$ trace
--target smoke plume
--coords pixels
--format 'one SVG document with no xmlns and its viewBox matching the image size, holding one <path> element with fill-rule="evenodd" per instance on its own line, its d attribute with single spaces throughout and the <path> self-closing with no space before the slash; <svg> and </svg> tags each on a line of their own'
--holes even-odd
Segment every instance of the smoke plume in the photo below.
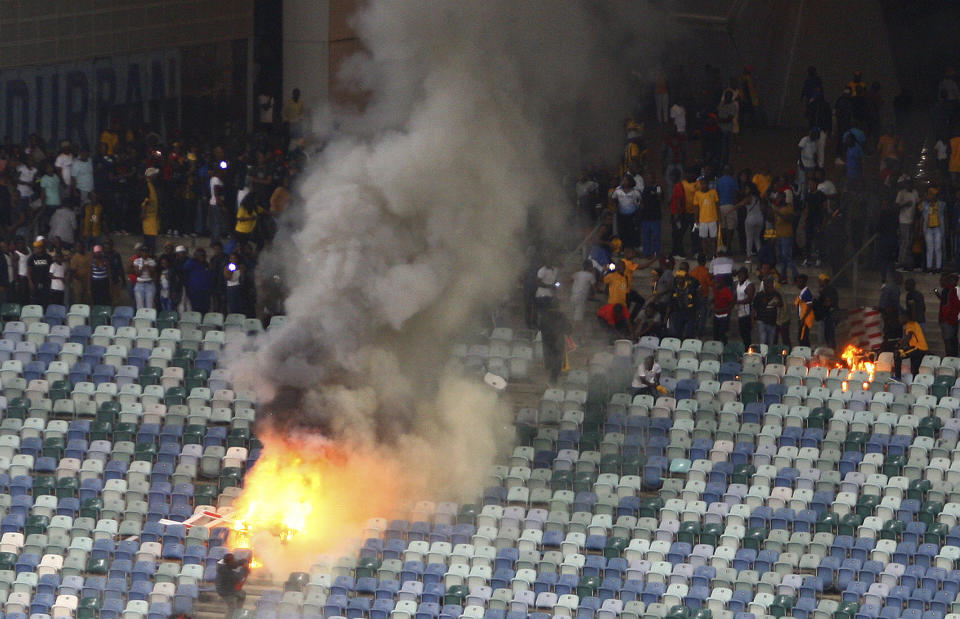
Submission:
<svg viewBox="0 0 960 619">
<path fill-rule="evenodd" d="M 529 212 L 537 210 L 549 236 L 558 234 L 571 209 L 560 187 L 560 176 L 582 161 L 616 157 L 622 138 L 622 122 L 638 100 L 632 71 L 647 61 L 643 54 L 659 49 L 667 21 L 648 5 L 629 3 L 412 0 L 374 0 L 364 5 L 354 22 L 366 51 L 349 60 L 340 77 L 372 94 L 363 114 L 334 113 L 341 130 L 311 166 L 298 188 L 298 202 L 285 238 L 278 238 L 266 261 L 281 265 L 289 295 L 285 302 L 287 323 L 257 341 L 256 350 L 237 357 L 232 365 L 237 386 L 255 389 L 272 426 L 284 432 L 312 430 L 347 448 L 376 454 L 410 478 L 383 481 L 403 484 L 414 496 L 434 499 L 475 497 L 499 445 L 509 445 L 510 414 L 488 387 L 445 370 L 445 357 L 478 309 L 498 303 L 516 284 L 523 261 Z"/>
</svg>

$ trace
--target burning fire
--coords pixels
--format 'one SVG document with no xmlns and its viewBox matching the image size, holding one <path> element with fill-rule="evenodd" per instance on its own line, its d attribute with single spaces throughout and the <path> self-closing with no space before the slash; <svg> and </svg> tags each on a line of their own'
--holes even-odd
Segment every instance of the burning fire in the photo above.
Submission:
<svg viewBox="0 0 960 619">
<path fill-rule="evenodd" d="M 401 493 L 395 466 L 379 460 L 372 454 L 349 450 L 317 435 L 283 436 L 268 432 L 262 438 L 264 449 L 256 464 L 246 475 L 243 491 L 234 504 L 231 535 L 227 544 L 234 549 L 249 549 L 255 554 L 250 565 L 255 568 L 278 563 L 292 571 L 309 567 L 316 556 L 342 549 L 346 543 L 359 536 L 370 518 L 388 515 L 397 507 Z"/>
<path fill-rule="evenodd" d="M 852 344 L 848 344 L 844 349 L 840 356 L 846 364 L 849 369 L 846 379 L 841 385 L 843 391 L 848 391 L 848 380 L 852 379 L 855 372 L 866 372 L 869 379 L 862 384 L 864 390 L 869 389 L 869 383 L 873 381 L 876 369 L 874 354 L 866 351 Z M 835 367 L 840 368 L 845 367 L 838 362 Z"/>
</svg>

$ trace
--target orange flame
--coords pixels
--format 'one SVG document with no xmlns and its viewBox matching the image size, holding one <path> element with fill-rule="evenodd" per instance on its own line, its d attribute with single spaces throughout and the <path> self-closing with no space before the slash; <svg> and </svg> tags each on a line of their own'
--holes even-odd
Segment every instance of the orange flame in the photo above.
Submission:
<svg viewBox="0 0 960 619">
<path fill-rule="evenodd" d="M 845 347 L 841 356 L 849 370 L 847 379 L 852 379 L 855 372 L 866 372 L 868 375 L 868 381 L 863 383 L 864 389 L 869 389 L 868 383 L 873 381 L 876 369 L 876 364 L 873 358 L 873 354 L 865 351 L 857 346 L 850 344 Z M 845 392 L 847 387 L 845 381 L 842 386 Z M 836 364 L 838 368 L 843 367 L 841 364 Z"/>
<path fill-rule="evenodd" d="M 380 461 L 374 454 L 337 445 L 318 435 L 282 436 L 269 432 L 260 437 L 265 447 L 256 465 L 246 474 L 243 491 L 234 503 L 232 530 L 228 544 L 232 549 L 250 549 L 255 555 L 250 565 L 254 568 L 277 563 L 291 571 L 308 568 L 317 555 L 343 550 L 344 544 L 359 536 L 370 518 L 387 515 L 398 505 L 401 494 L 398 472 L 392 463 Z"/>
</svg>

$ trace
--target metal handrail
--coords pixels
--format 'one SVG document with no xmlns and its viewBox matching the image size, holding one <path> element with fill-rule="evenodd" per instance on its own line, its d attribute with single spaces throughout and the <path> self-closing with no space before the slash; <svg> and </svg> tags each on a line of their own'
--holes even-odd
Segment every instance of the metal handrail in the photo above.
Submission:
<svg viewBox="0 0 960 619">
<path fill-rule="evenodd" d="M 875 233 L 862 245 L 860 249 L 851 256 L 832 276 L 834 280 L 857 259 L 862 252 L 866 249 L 877 239 L 878 233 Z"/>
</svg>

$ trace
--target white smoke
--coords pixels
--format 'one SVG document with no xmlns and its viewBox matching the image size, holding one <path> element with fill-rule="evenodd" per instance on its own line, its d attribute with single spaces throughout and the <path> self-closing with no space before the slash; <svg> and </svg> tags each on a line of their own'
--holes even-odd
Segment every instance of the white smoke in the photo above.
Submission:
<svg viewBox="0 0 960 619">
<path fill-rule="evenodd" d="M 636 103 L 632 71 L 647 60 L 636 52 L 659 50 L 667 22 L 648 5 L 539 1 L 372 0 L 355 17 L 355 27 L 367 51 L 348 61 L 341 76 L 372 94 L 364 113 L 335 115 L 342 130 L 313 164 L 298 188 L 299 204 L 289 235 L 276 239 L 270 261 L 280 264 L 290 292 L 285 304 L 287 323 L 262 339 L 255 350 L 232 363 L 237 383 L 256 389 L 264 403 L 290 389 L 301 395 L 291 409 L 276 409 L 280 422 L 308 420 L 336 440 L 374 449 L 381 447 L 410 463 L 438 496 L 473 496 L 509 426 L 509 414 L 489 389 L 442 371 L 444 356 L 479 308 L 498 301 L 516 285 L 523 258 L 529 212 L 537 210 L 548 234 L 557 234 L 570 209 L 559 187 L 560 176 L 585 157 L 616 156 L 623 120 Z"/>
</svg>

